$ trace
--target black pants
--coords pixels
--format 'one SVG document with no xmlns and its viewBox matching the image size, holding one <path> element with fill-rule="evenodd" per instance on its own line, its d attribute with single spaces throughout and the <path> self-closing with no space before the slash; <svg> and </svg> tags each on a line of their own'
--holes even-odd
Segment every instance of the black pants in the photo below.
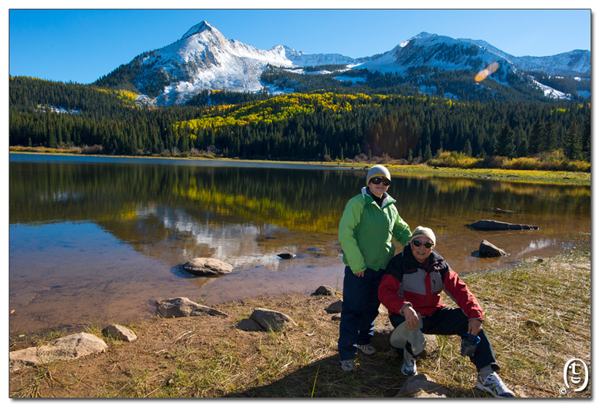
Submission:
<svg viewBox="0 0 600 407">
<path fill-rule="evenodd" d="M 363 277 L 358 277 L 354 275 L 350 268 L 346 266 L 343 287 L 343 300 L 340 326 L 339 330 L 340 334 L 338 342 L 338 348 L 340 356 L 340 360 L 350 360 L 354 359 L 356 353 L 357 345 L 364 345 L 369 344 L 374 333 L 374 325 L 380 303 L 378 299 L 378 287 L 383 274 L 383 270 L 376 271 L 371 269 L 366 269 Z"/>
<path fill-rule="evenodd" d="M 436 335 L 456 335 L 460 336 L 468 332 L 468 318 L 460 308 L 443 308 L 430 315 L 423 318 L 423 324 L 422 333 Z M 473 356 L 469 357 L 479 372 L 484 367 L 490 365 L 494 371 L 499 370 L 499 366 L 496 364 L 494 351 L 490 342 L 483 328 L 478 335 L 481 340 Z M 393 326 L 396 327 L 405 321 L 404 315 L 390 313 L 389 317 Z M 398 353 L 402 359 L 403 350 L 398 349 Z"/>
</svg>

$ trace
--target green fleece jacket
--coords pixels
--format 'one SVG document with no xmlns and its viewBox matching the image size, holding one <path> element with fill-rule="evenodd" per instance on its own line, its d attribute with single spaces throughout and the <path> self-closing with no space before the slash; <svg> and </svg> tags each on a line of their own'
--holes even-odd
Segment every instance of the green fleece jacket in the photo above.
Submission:
<svg viewBox="0 0 600 407">
<path fill-rule="evenodd" d="M 350 267 L 353 273 L 359 273 L 369 268 L 374 270 L 385 269 L 395 253 L 395 248 L 392 242 L 392 236 L 403 246 L 410 240 L 411 233 L 409 225 L 401 218 L 394 204 L 396 201 L 386 193 L 383 197 L 383 202 L 381 208 L 368 193 L 367 187 L 363 187 L 361 193 L 348 201 L 339 224 L 338 238 L 343 251 L 343 263 Z"/>
</svg>

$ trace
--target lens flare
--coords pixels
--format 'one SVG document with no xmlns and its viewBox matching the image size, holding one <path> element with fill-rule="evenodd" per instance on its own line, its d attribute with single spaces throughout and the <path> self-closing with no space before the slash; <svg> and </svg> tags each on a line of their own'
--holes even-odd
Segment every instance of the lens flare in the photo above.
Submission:
<svg viewBox="0 0 600 407">
<path fill-rule="evenodd" d="M 494 62 L 491 64 L 483 70 L 478 73 L 475 78 L 475 82 L 480 82 L 484 80 L 488 76 L 494 73 L 498 68 L 498 62 Z"/>
</svg>

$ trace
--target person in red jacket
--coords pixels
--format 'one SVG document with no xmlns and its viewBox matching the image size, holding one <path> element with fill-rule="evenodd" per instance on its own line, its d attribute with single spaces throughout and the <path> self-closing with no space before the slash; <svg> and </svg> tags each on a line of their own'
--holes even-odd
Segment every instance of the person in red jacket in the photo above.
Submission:
<svg viewBox="0 0 600 407">
<path fill-rule="evenodd" d="M 395 328 L 390 341 L 397 349 L 402 361 L 402 373 L 406 375 L 417 375 L 415 356 L 422 351 L 424 344 L 423 334 L 446 335 L 463 335 L 464 355 L 469 356 L 478 371 L 477 387 L 499 398 L 515 397 L 514 393 L 507 388 L 495 372 L 500 369 L 495 359 L 494 351 L 482 326 L 484 319 L 483 311 L 478 301 L 458 275 L 435 249 L 436 237 L 430 228 L 419 226 L 412 233 L 410 242 L 405 245 L 402 252 L 392 258 L 378 287 L 378 296 L 381 303 L 388 309 L 390 321 Z M 460 308 L 448 308 L 443 304 L 440 294 L 442 290 L 454 300 Z"/>
</svg>

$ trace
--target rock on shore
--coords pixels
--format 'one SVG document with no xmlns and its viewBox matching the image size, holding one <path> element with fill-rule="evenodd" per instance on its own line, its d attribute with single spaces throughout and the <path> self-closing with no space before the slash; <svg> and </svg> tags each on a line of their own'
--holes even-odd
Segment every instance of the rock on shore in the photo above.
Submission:
<svg viewBox="0 0 600 407">
<path fill-rule="evenodd" d="M 94 335 L 86 333 L 78 333 L 55 340 L 47 345 L 38 346 L 15 351 L 9 353 L 9 370 L 12 372 L 27 366 L 32 366 L 44 363 L 48 363 L 61 360 L 71 360 L 92 354 L 105 352 L 109 346 L 101 339 Z"/>
<path fill-rule="evenodd" d="M 185 297 L 179 297 L 170 299 L 160 300 L 156 302 L 158 312 L 163 318 L 182 317 L 196 316 L 204 314 L 219 316 L 227 316 L 227 315 L 213 308 L 202 305 L 194 302 Z"/>
</svg>

